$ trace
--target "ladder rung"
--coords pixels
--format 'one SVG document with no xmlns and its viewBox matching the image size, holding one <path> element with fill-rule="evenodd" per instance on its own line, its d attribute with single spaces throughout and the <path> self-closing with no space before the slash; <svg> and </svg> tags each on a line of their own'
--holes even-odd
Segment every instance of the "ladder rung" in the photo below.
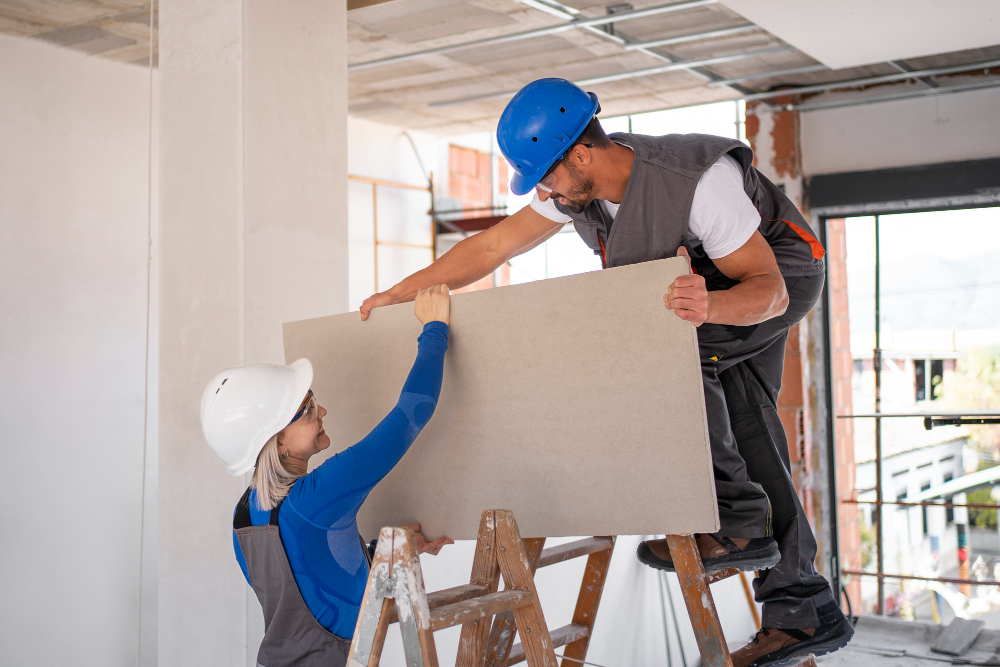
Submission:
<svg viewBox="0 0 1000 667">
<path fill-rule="evenodd" d="M 735 568 L 730 568 L 728 569 L 720 570 L 706 575 L 709 585 L 736 575 L 740 573 L 740 570 Z"/>
<path fill-rule="evenodd" d="M 445 628 L 472 622 L 476 620 L 487 619 L 496 614 L 511 610 L 531 604 L 532 600 L 531 593 L 527 591 L 513 590 L 507 590 L 488 594 L 439 607 L 431 611 L 430 618 L 431 627 L 434 631 Z"/>
<path fill-rule="evenodd" d="M 467 584 L 427 594 L 427 601 L 429 609 L 433 610 L 443 606 L 482 596 L 489 592 L 488 588 L 482 585 Z M 390 623 L 394 623 L 398 622 L 398 611 L 395 605 L 393 605 L 393 610 L 390 616 Z"/>
<path fill-rule="evenodd" d="M 589 627 L 579 624 L 570 624 L 554 630 L 550 633 L 553 648 L 564 646 L 578 640 L 589 636 L 590 632 Z M 512 648 L 507 663 L 507 667 L 521 662 L 525 659 L 522 643 L 517 643 Z"/>
<path fill-rule="evenodd" d="M 538 568 L 544 567 L 578 557 L 611 549 L 615 542 L 609 537 L 589 537 L 550 548 L 544 549 L 538 563 Z"/>
</svg>

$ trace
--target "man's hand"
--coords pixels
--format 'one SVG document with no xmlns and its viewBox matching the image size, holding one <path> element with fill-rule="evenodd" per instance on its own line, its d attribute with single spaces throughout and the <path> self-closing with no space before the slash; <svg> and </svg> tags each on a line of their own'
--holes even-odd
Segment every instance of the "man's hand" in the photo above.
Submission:
<svg viewBox="0 0 1000 667">
<path fill-rule="evenodd" d="M 696 327 L 704 323 L 708 317 L 708 293 L 703 276 L 695 274 L 678 276 L 668 288 L 667 292 L 664 296 L 665 307 L 674 311 L 679 318 L 692 322 Z M 690 267 L 690 257 L 685 247 L 681 246 L 678 250 L 678 256 L 688 258 Z"/>
<path fill-rule="evenodd" d="M 416 535 L 418 553 L 428 553 L 432 555 L 437 555 L 443 546 L 449 544 L 455 544 L 452 539 L 444 537 L 429 541 L 424 537 L 420 531 L 420 523 L 402 525 L 402 527 L 412 529 Z"/>
<path fill-rule="evenodd" d="M 400 303 L 401 301 L 393 296 L 390 291 L 385 291 L 368 297 L 363 303 L 360 308 L 361 317 L 362 321 L 367 320 L 370 314 L 370 311 L 374 308 Z"/>
</svg>

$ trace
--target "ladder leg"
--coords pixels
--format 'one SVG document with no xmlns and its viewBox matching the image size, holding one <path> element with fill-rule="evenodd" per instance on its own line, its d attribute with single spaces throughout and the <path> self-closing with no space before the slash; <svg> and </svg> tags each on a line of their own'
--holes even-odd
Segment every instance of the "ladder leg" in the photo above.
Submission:
<svg viewBox="0 0 1000 667">
<path fill-rule="evenodd" d="M 557 667 L 556 657 L 546 622 L 542 613 L 529 561 L 512 512 L 498 509 L 495 513 L 497 540 L 500 548 L 498 558 L 506 589 L 527 591 L 531 594 L 532 604 L 513 610 L 515 622 L 529 667 Z"/>
<path fill-rule="evenodd" d="M 513 612 L 508 611 L 496 616 L 490 631 L 485 661 L 485 667 L 505 667 L 514 643 L 515 625 Z M 533 577 L 545 543 L 545 538 L 529 538 L 524 540 L 524 549 L 528 559 L 530 572 Z"/>
<path fill-rule="evenodd" d="M 495 518 L 493 510 L 487 510 L 482 513 L 470 584 L 486 586 L 488 594 L 498 591 L 500 572 L 496 556 Z M 486 643 L 489 630 L 489 619 L 483 619 L 470 623 L 463 624 L 456 661 L 456 667 L 482 667 L 486 650 Z"/>
<path fill-rule="evenodd" d="M 587 636 L 566 645 L 564 650 L 562 663 L 563 667 L 577 667 L 586 656 L 596 617 L 607 576 L 613 552 L 613 547 L 607 550 L 591 554 L 588 558 L 575 611 L 573 616 L 572 623 L 586 626 L 589 631 Z"/>
<path fill-rule="evenodd" d="M 396 604 L 392 598 L 385 598 L 383 602 L 382 611 L 382 615 L 379 620 L 371 650 L 371 654 L 374 658 L 374 662 L 369 663 L 369 667 L 378 667 L 378 663 L 382 652 L 392 613 Z"/>
<path fill-rule="evenodd" d="M 668 546 L 680 583 L 684 599 L 701 654 L 704 667 L 732 667 L 732 662 L 724 637 L 708 581 L 694 537 L 690 535 L 666 535 Z"/>
<path fill-rule="evenodd" d="M 392 592 L 391 571 L 394 535 L 393 528 L 382 528 L 377 545 L 351 645 L 349 651 L 347 663 L 349 667 L 374 667 L 378 665 L 392 604 L 391 597 L 385 597 Z"/>
<path fill-rule="evenodd" d="M 399 623 L 402 634 L 407 667 L 439 667 L 430 619 L 430 612 L 427 602 L 414 532 L 405 528 L 395 528 L 392 577 L 395 587 L 395 601 L 398 611 Z"/>
</svg>

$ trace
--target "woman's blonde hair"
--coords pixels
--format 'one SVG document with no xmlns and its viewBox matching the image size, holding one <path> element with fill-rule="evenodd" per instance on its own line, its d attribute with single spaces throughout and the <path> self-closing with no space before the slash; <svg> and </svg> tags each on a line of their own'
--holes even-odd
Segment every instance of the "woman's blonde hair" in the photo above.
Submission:
<svg viewBox="0 0 1000 667">
<path fill-rule="evenodd" d="M 287 470 L 282 461 L 278 448 L 278 439 L 279 433 L 269 439 L 259 454 L 251 483 L 251 487 L 256 490 L 256 502 L 258 510 L 267 511 L 274 509 L 287 495 L 297 479 L 303 475 Z"/>
</svg>

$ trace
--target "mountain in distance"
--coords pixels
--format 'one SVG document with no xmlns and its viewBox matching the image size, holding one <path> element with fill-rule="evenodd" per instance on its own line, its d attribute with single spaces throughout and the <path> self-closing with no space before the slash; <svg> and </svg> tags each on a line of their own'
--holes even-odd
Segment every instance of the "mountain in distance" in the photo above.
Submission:
<svg viewBox="0 0 1000 667">
<path fill-rule="evenodd" d="M 1000 328 L 1000 256 L 994 251 L 955 261 L 931 255 L 916 255 L 881 264 L 881 318 L 883 326 L 889 325 L 896 330 L 953 329 L 959 330 Z M 852 330 L 874 330 L 874 265 L 848 273 L 849 306 Z"/>
</svg>

